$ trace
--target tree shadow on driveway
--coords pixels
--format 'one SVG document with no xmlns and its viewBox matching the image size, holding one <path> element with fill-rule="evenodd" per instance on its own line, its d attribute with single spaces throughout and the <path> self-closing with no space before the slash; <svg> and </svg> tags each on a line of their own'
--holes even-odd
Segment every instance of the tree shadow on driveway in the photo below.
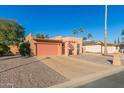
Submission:
<svg viewBox="0 0 124 93">
<path fill-rule="evenodd" d="M 39 60 L 34 61 L 24 64 L 10 68 L 5 70 L 1 71 L 0 72 L 1 73 L 14 69 L 24 66 L 28 65 L 39 62 L 46 59 L 50 59 L 50 57 L 46 57 L 46 58 Z M 14 58 L 16 58 L 15 56 Z M 17 58 L 19 58 L 18 56 Z M 7 60 L 6 58 L 5 60 Z M 3 60 L 4 60 L 4 59 L 3 58 Z"/>
<path fill-rule="evenodd" d="M 0 60 L 7 60 L 11 59 L 20 58 L 22 56 L 11 56 L 9 57 L 1 57 Z"/>
</svg>

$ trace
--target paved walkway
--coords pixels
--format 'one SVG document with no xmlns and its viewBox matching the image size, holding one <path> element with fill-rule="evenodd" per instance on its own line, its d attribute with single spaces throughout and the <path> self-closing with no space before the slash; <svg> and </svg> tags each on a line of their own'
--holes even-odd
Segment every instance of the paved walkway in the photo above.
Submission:
<svg viewBox="0 0 124 93">
<path fill-rule="evenodd" d="M 22 87 L 24 88 L 29 87 L 27 88 L 34 87 L 47 87 L 57 84 L 62 83 L 66 81 L 68 81 L 68 79 L 63 76 L 49 67 L 43 63 L 42 62 L 41 60 L 38 60 L 34 57 L 27 58 L 23 58 L 18 56 L 15 56 L 11 57 L 0 57 L 0 87 L 20 87 L 18 88 Z M 41 59 L 44 60 L 46 59 Z"/>
</svg>

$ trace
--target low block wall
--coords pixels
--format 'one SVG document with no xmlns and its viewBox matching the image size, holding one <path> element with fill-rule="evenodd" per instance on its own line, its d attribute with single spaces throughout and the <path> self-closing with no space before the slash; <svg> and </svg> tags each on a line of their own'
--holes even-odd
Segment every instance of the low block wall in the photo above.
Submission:
<svg viewBox="0 0 124 93">
<path fill-rule="evenodd" d="M 99 53 L 104 53 L 104 46 L 98 45 L 89 45 L 87 46 L 83 46 L 84 49 L 85 47 L 85 52 Z M 120 50 L 115 47 L 117 46 L 108 46 L 107 49 L 108 53 L 113 53 L 118 51 Z"/>
</svg>

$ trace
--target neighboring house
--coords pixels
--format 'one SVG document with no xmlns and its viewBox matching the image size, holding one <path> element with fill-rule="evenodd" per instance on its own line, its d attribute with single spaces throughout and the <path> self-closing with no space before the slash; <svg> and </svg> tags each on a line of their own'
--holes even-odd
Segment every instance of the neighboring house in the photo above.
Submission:
<svg viewBox="0 0 124 93">
<path fill-rule="evenodd" d="M 122 53 L 124 53 L 124 44 L 119 44 L 119 49 L 120 47 L 119 51 Z"/>
<path fill-rule="evenodd" d="M 87 41 L 83 43 L 83 51 L 86 52 L 99 53 L 103 54 L 104 52 L 104 46 L 103 42 L 99 41 Z M 108 43 L 107 45 L 107 49 L 108 53 L 113 53 L 119 51 L 119 48 L 114 44 Z"/>
<path fill-rule="evenodd" d="M 65 56 L 72 55 L 76 55 L 80 53 L 81 53 L 82 49 L 81 51 L 82 41 L 82 40 L 78 38 L 70 37 L 57 37 L 49 39 L 34 38 L 33 34 L 30 33 L 26 38 L 26 41 L 30 43 L 30 46 L 32 55 L 39 56 L 50 56 L 63 55 L 67 55 Z"/>
</svg>

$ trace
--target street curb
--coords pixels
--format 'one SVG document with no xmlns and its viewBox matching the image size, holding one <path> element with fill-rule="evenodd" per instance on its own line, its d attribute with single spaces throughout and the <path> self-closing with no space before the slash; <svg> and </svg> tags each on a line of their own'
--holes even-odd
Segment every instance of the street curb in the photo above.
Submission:
<svg viewBox="0 0 124 93">
<path fill-rule="evenodd" d="M 72 88 L 76 87 L 74 88 L 81 86 L 82 86 L 89 83 L 102 78 L 112 75 L 118 73 L 122 71 L 124 71 L 124 66 L 120 66 L 122 67 L 117 67 L 113 68 L 110 70 L 111 69 L 104 71 L 100 71 L 102 72 L 92 74 L 79 78 L 69 81 L 68 81 L 64 83 L 59 84 L 49 87 L 50 88 Z"/>
</svg>

